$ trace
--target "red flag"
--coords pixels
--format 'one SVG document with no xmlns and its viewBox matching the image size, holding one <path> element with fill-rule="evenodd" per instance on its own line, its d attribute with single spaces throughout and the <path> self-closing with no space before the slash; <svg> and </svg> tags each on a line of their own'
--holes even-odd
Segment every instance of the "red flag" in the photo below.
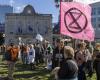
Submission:
<svg viewBox="0 0 100 80">
<path fill-rule="evenodd" d="M 83 3 L 73 2 L 61 2 L 61 14 L 60 12 L 61 16 L 61 22 L 60 20 L 61 24 L 60 29 L 60 33 L 71 37 L 77 39 L 92 41 L 94 41 L 94 37 L 95 33 L 94 35 L 94 30 L 91 23 L 91 7 L 89 5 L 81 4 Z"/>
</svg>

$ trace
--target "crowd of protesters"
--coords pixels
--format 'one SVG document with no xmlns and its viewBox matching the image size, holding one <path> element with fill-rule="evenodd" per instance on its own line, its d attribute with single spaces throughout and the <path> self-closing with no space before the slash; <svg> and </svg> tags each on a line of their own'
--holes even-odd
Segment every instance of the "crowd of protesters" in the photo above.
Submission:
<svg viewBox="0 0 100 80">
<path fill-rule="evenodd" d="M 100 80 L 100 56 L 99 58 L 100 54 L 100 43 L 96 43 L 94 47 L 94 49 L 92 45 L 86 44 L 87 43 L 83 41 L 79 42 L 76 46 L 76 49 L 73 49 L 73 48 L 69 46 L 65 46 L 63 41 L 62 40 L 58 40 L 57 42 L 57 46 L 56 47 L 53 51 L 53 59 L 52 63 L 53 63 L 52 65 L 54 69 L 53 69 L 52 73 L 55 74 L 55 78 L 57 78 L 57 80 L 87 80 L 87 76 L 91 78 L 95 70 L 96 74 L 97 79 L 95 80 Z"/>
<path fill-rule="evenodd" d="M 49 64 L 52 63 L 52 56 L 53 50 L 51 44 L 47 41 L 45 41 L 43 45 L 42 43 L 42 45 L 38 43 L 34 44 L 30 43 L 32 44 L 28 44 L 16 45 L 13 43 L 8 44 L 10 45 L 4 46 L 2 48 L 3 57 L 2 60 L 6 60 L 7 61 L 8 69 L 8 77 L 7 75 L 6 80 L 13 80 L 13 77 L 14 69 L 16 61 L 20 61 L 21 63 L 27 67 L 28 65 L 29 69 L 34 70 L 36 66 L 41 65 L 39 64 L 44 64 L 44 68 L 45 68 L 47 69 Z M 49 70 L 51 68 L 50 66 Z"/>
<path fill-rule="evenodd" d="M 13 80 L 13 74 L 16 61 L 18 60 L 22 61 L 22 64 L 25 65 L 30 65 L 30 69 L 34 70 L 35 68 L 35 66 L 37 66 L 41 63 L 45 65 L 44 68 L 46 68 L 48 70 L 52 70 L 52 74 L 55 75 L 55 79 L 58 80 L 86 80 L 87 76 L 91 78 L 95 70 L 96 74 L 97 80 L 100 80 L 100 43 L 95 44 L 95 46 L 94 47 L 87 44 L 83 41 L 80 41 L 76 46 L 76 48 L 74 48 L 71 46 L 65 45 L 63 39 L 57 39 L 56 41 L 56 45 L 49 44 L 51 43 L 47 41 L 46 40 L 44 44 L 38 44 L 40 43 L 32 44 L 24 45 L 26 44 L 18 45 L 17 46 L 12 43 L 8 46 L 6 48 L 6 52 L 5 50 L 4 56 L 3 58 L 7 61 L 8 67 L 8 73 L 7 80 Z"/>
</svg>

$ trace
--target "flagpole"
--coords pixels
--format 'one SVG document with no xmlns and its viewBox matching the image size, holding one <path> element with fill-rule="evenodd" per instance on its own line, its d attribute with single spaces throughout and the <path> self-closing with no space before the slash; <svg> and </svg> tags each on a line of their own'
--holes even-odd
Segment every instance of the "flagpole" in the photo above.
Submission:
<svg viewBox="0 0 100 80">
<path fill-rule="evenodd" d="M 60 24 L 60 40 L 62 38 L 61 31 L 61 1 L 63 0 L 60 0 L 60 15 L 59 13 L 60 17 L 60 20 L 59 18 Z M 60 66 L 60 56 L 59 59 L 58 66 Z M 59 50 L 59 56 L 60 54 L 60 48 Z"/>
</svg>

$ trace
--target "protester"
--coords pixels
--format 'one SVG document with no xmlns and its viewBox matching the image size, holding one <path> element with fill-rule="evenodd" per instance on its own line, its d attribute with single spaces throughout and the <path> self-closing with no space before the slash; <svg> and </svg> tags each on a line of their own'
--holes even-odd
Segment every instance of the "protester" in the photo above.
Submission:
<svg viewBox="0 0 100 80">
<path fill-rule="evenodd" d="M 44 56 L 45 67 L 46 66 L 45 68 L 48 68 L 48 65 L 51 64 L 52 61 L 51 57 L 52 59 L 52 55 L 53 51 L 51 46 L 49 42 L 47 41 L 45 41 L 45 45 Z"/>
<path fill-rule="evenodd" d="M 35 62 L 35 50 L 33 45 L 31 44 L 29 47 L 28 60 L 29 65 L 30 64 L 32 70 L 36 67 L 34 66 Z"/>
<path fill-rule="evenodd" d="M 44 63 L 44 58 L 43 60 L 44 56 L 44 49 L 42 43 L 40 46 L 40 54 L 39 61 L 40 63 Z"/>
<path fill-rule="evenodd" d="M 25 62 L 24 55 L 25 45 L 23 43 L 20 47 L 20 50 L 22 51 L 20 51 L 22 63 L 24 64 Z"/>
<path fill-rule="evenodd" d="M 89 77 L 91 78 L 93 74 L 93 57 L 92 59 L 94 49 L 91 43 L 89 41 L 86 46 L 86 49 L 88 49 L 90 54 L 89 53 L 90 57 L 89 56 L 86 64 L 86 65 L 88 76 Z"/>
<path fill-rule="evenodd" d="M 18 58 L 19 48 L 13 45 L 15 44 L 11 43 L 9 47 L 8 46 L 5 56 L 6 61 L 7 59 L 8 69 L 8 73 L 7 80 L 14 80 L 13 77 L 13 75 L 15 64 Z"/>
<path fill-rule="evenodd" d="M 86 80 L 86 75 L 85 74 L 86 68 L 86 64 L 87 62 L 91 57 L 90 53 L 88 49 L 86 49 L 86 43 L 85 42 L 81 42 L 79 46 L 78 44 L 79 49 L 78 49 L 77 53 L 74 54 L 76 55 L 75 58 L 76 59 L 78 66 L 79 70 L 78 71 L 78 80 Z"/>
<path fill-rule="evenodd" d="M 40 62 L 40 58 L 41 60 L 40 55 L 40 47 L 39 43 L 36 43 L 35 48 L 35 61 L 37 66 Z"/>
<path fill-rule="evenodd" d="M 54 68 L 58 66 L 62 65 L 62 63 L 64 59 L 64 41 L 60 39 L 57 39 L 56 44 L 57 45 L 55 49 L 53 51 L 53 55 L 52 64 L 52 68 Z"/>
<path fill-rule="evenodd" d="M 22 52 L 23 56 L 23 64 L 27 64 L 26 65 L 28 64 L 28 59 L 29 47 L 28 45 L 24 45 L 23 48 L 23 54 Z"/>
<path fill-rule="evenodd" d="M 52 71 L 53 75 L 54 73 L 55 75 L 56 80 L 79 80 L 77 79 L 78 73 L 78 68 L 77 64 L 74 59 L 74 49 L 73 48 L 69 46 L 65 46 L 64 49 L 64 56 L 65 60 L 61 63 L 63 64 L 59 66 L 61 67 L 57 67 Z"/>
<path fill-rule="evenodd" d="M 96 72 L 96 74 L 97 80 L 100 80 L 100 43 L 97 43 L 95 47 L 94 54 L 93 53 L 94 64 L 94 68 Z"/>
<path fill-rule="evenodd" d="M 28 64 L 28 52 L 29 48 L 28 50 L 28 45 L 24 45 L 24 43 L 21 47 L 21 56 L 23 64 Z"/>
</svg>

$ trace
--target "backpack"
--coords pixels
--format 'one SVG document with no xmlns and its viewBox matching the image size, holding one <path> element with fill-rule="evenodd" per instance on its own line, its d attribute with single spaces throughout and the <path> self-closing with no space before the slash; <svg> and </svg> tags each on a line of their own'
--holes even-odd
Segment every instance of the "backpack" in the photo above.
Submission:
<svg viewBox="0 0 100 80">
<path fill-rule="evenodd" d="M 10 52 L 11 50 L 11 59 L 12 61 L 16 61 L 18 58 L 18 51 L 19 53 L 18 48 L 11 48 Z"/>
<path fill-rule="evenodd" d="M 8 50 L 4 53 L 2 61 L 3 60 L 7 60 L 7 61 L 11 60 L 11 55 L 10 55 Z"/>
<path fill-rule="evenodd" d="M 8 50 L 7 51 L 5 54 L 5 59 L 9 61 L 17 61 L 18 57 L 18 51 L 19 53 L 18 48 L 11 48 Z"/>
</svg>

